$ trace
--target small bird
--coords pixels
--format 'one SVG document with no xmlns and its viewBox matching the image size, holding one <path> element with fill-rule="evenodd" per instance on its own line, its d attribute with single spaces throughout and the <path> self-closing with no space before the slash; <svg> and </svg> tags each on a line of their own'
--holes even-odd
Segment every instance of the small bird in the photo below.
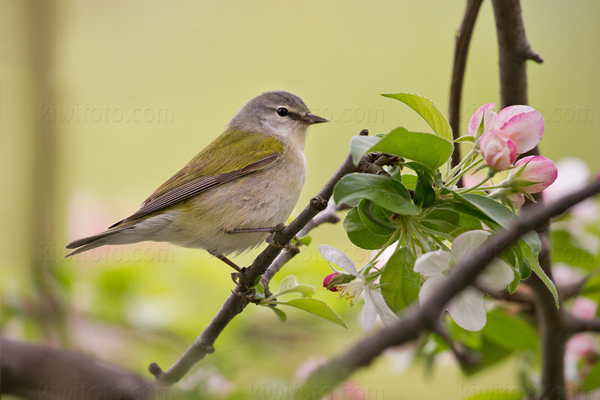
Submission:
<svg viewBox="0 0 600 400">
<path fill-rule="evenodd" d="M 328 121 L 311 113 L 300 97 L 286 91 L 272 91 L 260 94 L 245 104 L 226 126 L 225 131 L 146 199 L 138 211 L 98 234 L 71 242 L 66 247 L 74 250 L 67 257 L 105 245 L 129 244 L 144 241 L 167 242 L 184 247 L 204 249 L 234 268 L 240 268 L 225 256 L 240 253 L 257 246 L 264 242 L 274 227 L 286 221 L 297 202 L 305 180 L 306 162 L 304 151 L 307 130 L 311 125 Z"/>
</svg>

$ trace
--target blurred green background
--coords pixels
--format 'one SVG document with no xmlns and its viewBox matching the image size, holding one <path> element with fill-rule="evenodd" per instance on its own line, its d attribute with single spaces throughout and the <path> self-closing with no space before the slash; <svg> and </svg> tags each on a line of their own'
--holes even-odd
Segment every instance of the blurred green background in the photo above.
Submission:
<svg viewBox="0 0 600 400">
<path fill-rule="evenodd" d="M 378 94 L 405 91 L 427 95 L 446 113 L 455 36 L 465 5 L 462 1 L 285 2 L 199 1 L 47 1 L 42 5 L 33 1 L 0 0 L 0 72 L 0 109 L 2 202 L 0 242 L 2 246 L 2 334 L 31 341 L 59 342 L 143 373 L 152 360 L 167 368 L 212 318 L 232 288 L 229 269 L 203 252 L 150 243 L 101 250 L 85 257 L 63 260 L 67 241 L 97 232 L 134 212 L 145 198 L 221 132 L 224 126 L 246 100 L 264 91 L 282 89 L 300 95 L 315 114 L 331 119 L 331 123 L 312 128 L 307 143 L 308 177 L 297 211 L 319 190 L 347 154 L 349 139 L 365 127 L 374 135 L 402 125 L 419 130 L 427 127 L 409 108 Z M 598 131 L 600 127 L 599 25 L 600 3 L 593 0 L 573 2 L 539 0 L 522 2 L 529 41 L 545 60 L 544 65 L 529 64 L 530 103 L 546 117 L 546 132 L 540 147 L 545 155 L 555 160 L 568 156 L 582 157 L 594 172 L 600 168 Z M 209 386 L 205 377 L 215 375 L 234 383 L 224 392 L 243 398 L 258 389 L 293 383 L 300 364 L 307 360 L 331 356 L 363 335 L 358 307 L 351 308 L 333 294 L 318 288 L 317 293 L 348 321 L 348 331 L 299 312 L 290 312 L 288 322 L 282 325 L 269 310 L 252 306 L 233 322 L 216 344 L 217 352 L 201 362 L 191 385 Z M 438 366 L 429 376 L 421 366 L 404 369 L 408 353 L 391 352 L 370 369 L 356 374 L 353 383 L 391 398 L 458 398 L 486 386 L 515 384 L 514 359 L 484 374 L 464 378 L 452 362 Z M 480 104 L 499 101 L 496 34 L 490 2 L 485 2 L 475 29 L 465 81 L 462 128 Z M 353 249 L 340 224 L 322 227 L 313 233 L 313 244 L 287 266 L 277 281 L 289 274 L 319 288 L 329 267 L 318 258 L 317 245 L 323 242 L 347 250 Z M 236 258 L 239 264 L 251 262 L 257 251 Z M 358 263 L 368 257 L 361 250 L 351 250 Z"/>
</svg>

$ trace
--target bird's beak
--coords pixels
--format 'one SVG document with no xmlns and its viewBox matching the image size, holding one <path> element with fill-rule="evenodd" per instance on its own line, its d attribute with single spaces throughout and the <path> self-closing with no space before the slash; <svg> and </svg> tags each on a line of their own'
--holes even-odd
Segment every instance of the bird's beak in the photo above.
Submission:
<svg viewBox="0 0 600 400">
<path fill-rule="evenodd" d="M 306 123 L 310 125 L 320 123 L 329 122 L 327 119 L 314 115 L 310 113 L 306 113 L 305 115 L 301 117 L 301 120 Z"/>
</svg>

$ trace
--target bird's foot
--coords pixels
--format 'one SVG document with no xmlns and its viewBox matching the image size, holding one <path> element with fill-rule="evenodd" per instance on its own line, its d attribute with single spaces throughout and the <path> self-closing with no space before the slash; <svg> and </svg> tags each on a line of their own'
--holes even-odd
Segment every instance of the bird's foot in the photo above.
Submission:
<svg viewBox="0 0 600 400">
<path fill-rule="evenodd" d="M 275 233 L 272 233 L 266 240 L 266 242 L 270 245 L 279 248 L 281 248 L 287 251 L 291 250 L 293 247 L 291 241 L 283 245 L 280 244 L 275 242 L 274 239 Z"/>
<path fill-rule="evenodd" d="M 279 224 L 273 227 L 259 228 L 250 228 L 236 229 L 227 231 L 225 232 L 229 234 L 248 233 L 254 233 L 258 232 L 269 233 L 275 233 L 283 231 L 284 228 L 285 230 L 285 225 L 283 224 Z"/>
</svg>

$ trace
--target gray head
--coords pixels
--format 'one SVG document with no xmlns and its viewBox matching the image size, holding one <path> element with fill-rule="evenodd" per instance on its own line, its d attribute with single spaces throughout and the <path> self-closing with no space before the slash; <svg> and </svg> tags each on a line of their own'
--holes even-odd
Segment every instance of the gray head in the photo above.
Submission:
<svg viewBox="0 0 600 400">
<path fill-rule="evenodd" d="M 244 105 L 228 124 L 228 129 L 237 129 L 248 131 L 271 134 L 276 136 L 291 137 L 303 140 L 309 126 L 318 123 L 329 122 L 325 119 L 311 114 L 308 108 L 301 98 L 291 93 L 284 91 L 273 91 L 260 94 L 252 99 Z"/>
</svg>

